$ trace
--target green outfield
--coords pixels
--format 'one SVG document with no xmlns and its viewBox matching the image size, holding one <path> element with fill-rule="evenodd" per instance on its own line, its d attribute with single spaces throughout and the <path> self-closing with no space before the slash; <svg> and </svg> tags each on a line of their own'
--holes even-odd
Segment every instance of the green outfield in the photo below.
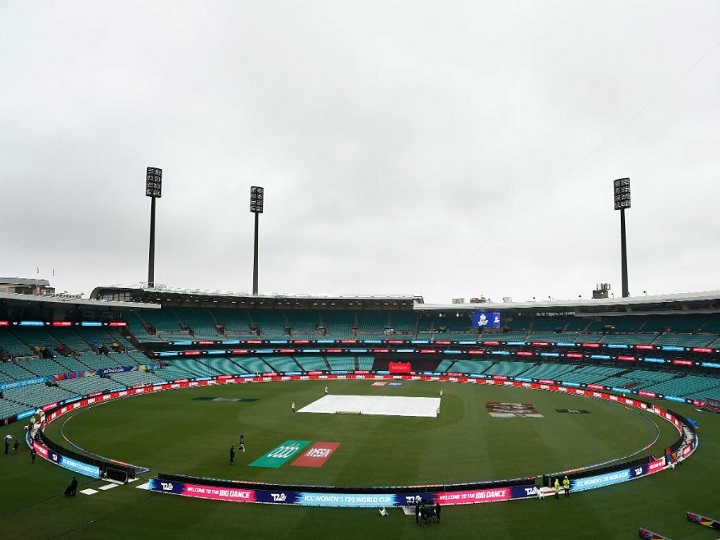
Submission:
<svg viewBox="0 0 720 540">
<path fill-rule="evenodd" d="M 599 463 L 637 452 L 658 439 L 645 453 L 659 452 L 678 437 L 676 429 L 659 418 L 610 403 L 547 392 L 468 384 L 405 382 L 400 386 L 371 387 L 371 381 L 326 381 L 230 385 L 188 389 L 129 398 L 66 415 L 47 427 L 48 437 L 68 447 L 71 443 L 95 453 L 151 468 L 151 476 L 160 472 L 279 483 L 358 486 L 465 482 L 535 475 Z M 128 485 L 67 499 L 61 493 L 73 474 L 39 459 L 31 465 L 26 448 L 18 455 L 1 456 L 0 535 L 4 538 L 190 538 L 247 536 L 251 538 L 413 538 L 419 535 L 447 538 L 634 538 L 640 525 L 673 538 L 716 538 L 711 530 L 683 521 L 687 509 L 720 519 L 720 496 L 714 492 L 720 458 L 720 416 L 698 412 L 686 405 L 662 402 L 666 406 L 700 422 L 700 446 L 695 455 L 672 471 L 612 487 L 575 494 L 568 500 L 530 500 L 445 508 L 442 524 L 422 530 L 399 509 L 389 509 L 389 517 L 380 518 L 376 510 L 321 509 L 214 502 L 150 493 Z M 332 394 L 438 397 L 443 389 L 440 418 L 429 418 L 293 413 L 289 405 L 294 401 L 298 409 L 322 397 L 327 383 Z M 288 440 L 336 442 L 340 445 L 321 468 L 292 466 L 292 459 L 277 468 L 255 467 L 248 464 Z M 530 403 L 542 418 L 493 418 L 487 413 L 486 402 Z M 242 432 L 248 451 L 236 454 L 234 466 L 229 464 L 229 445 L 237 445 Z M 81 489 L 106 484 L 79 477 Z M 20 435 L 23 425 L 17 424 L 1 431 Z"/>
</svg>

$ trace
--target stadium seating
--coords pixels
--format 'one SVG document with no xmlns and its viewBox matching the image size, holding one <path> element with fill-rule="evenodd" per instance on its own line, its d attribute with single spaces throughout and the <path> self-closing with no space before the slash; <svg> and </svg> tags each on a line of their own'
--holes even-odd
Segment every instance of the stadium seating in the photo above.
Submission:
<svg viewBox="0 0 720 540">
<path fill-rule="evenodd" d="M 166 381 L 171 382 L 180 379 L 196 378 L 195 374 L 180 367 L 171 364 L 166 365 L 153 371 L 157 376 Z"/>
<path fill-rule="evenodd" d="M 25 412 L 36 407 L 29 407 L 26 404 L 20 403 L 6 399 L 0 399 L 0 418 L 5 418 Z"/>
<path fill-rule="evenodd" d="M 543 364 L 538 364 L 524 372 L 522 376 L 532 378 L 539 379 L 564 380 L 563 376 L 567 373 L 575 369 L 575 366 L 571 365 L 552 363 L 541 363 Z"/>
<path fill-rule="evenodd" d="M 436 369 L 436 372 L 440 373 L 444 373 L 445 372 L 454 364 L 454 360 L 448 359 L 443 359 L 438 365 Z"/>
<path fill-rule="evenodd" d="M 3 392 L 5 399 L 26 405 L 26 408 L 38 408 L 50 403 L 58 402 L 76 396 L 66 390 L 57 386 L 47 386 L 44 384 L 26 386 L 18 388 L 8 389 Z"/>
<path fill-rule="evenodd" d="M 383 335 L 387 327 L 390 327 L 390 318 L 387 311 L 364 311 L 357 314 L 358 326 L 358 333 L 362 334 Z"/>
<path fill-rule="evenodd" d="M 236 336 L 245 337 L 250 336 L 257 337 L 257 335 L 251 332 L 251 319 L 248 311 L 244 309 L 217 308 L 212 310 L 212 315 L 216 321 L 224 327 L 226 336 Z"/>
<path fill-rule="evenodd" d="M 177 319 L 191 328 L 194 339 L 202 339 L 213 340 L 218 338 L 218 332 L 216 326 L 216 322 L 210 310 L 201 308 L 184 308 L 173 310 Z"/>
<path fill-rule="evenodd" d="M 478 337 L 478 341 L 501 341 L 505 342 L 512 341 L 525 341 L 527 336 L 527 332 L 523 331 L 508 331 L 510 332 L 494 333 L 484 333 Z"/>
<path fill-rule="evenodd" d="M 220 373 L 200 360 L 188 359 L 177 359 L 172 361 L 173 365 L 187 372 L 191 373 L 193 377 L 212 377 L 216 376 Z"/>
<path fill-rule="evenodd" d="M 306 371 L 322 371 L 330 369 L 323 357 L 317 356 L 304 356 L 296 355 L 296 360 L 301 367 Z"/>
<path fill-rule="evenodd" d="M 352 327 L 357 324 L 356 313 L 352 311 L 323 311 L 320 314 L 322 324 L 324 324 L 327 330 L 327 337 L 335 339 L 351 339 L 355 337 Z"/>
<path fill-rule="evenodd" d="M 106 355 L 98 354 L 91 352 L 86 352 L 77 356 L 77 360 L 87 366 L 91 370 L 98 370 L 108 368 L 114 368 L 123 365 L 122 363 L 116 361 L 115 358 L 122 358 L 118 353 L 110 353 Z"/>
<path fill-rule="evenodd" d="M 682 334 L 668 333 L 658 336 L 652 343 L 653 345 L 664 346 L 702 347 L 706 347 L 718 336 L 707 334 Z"/>
<path fill-rule="evenodd" d="M 643 389 L 654 392 L 679 397 L 688 397 L 692 395 L 699 397 L 710 389 L 714 389 L 720 387 L 720 379 L 713 377 L 704 377 L 693 375 L 684 375 L 656 384 L 647 386 Z"/>
<path fill-rule="evenodd" d="M 603 336 L 599 341 L 600 343 L 609 344 L 624 344 L 631 345 L 652 343 L 657 336 L 656 334 L 628 333 L 626 334 L 608 334 Z"/>
<path fill-rule="evenodd" d="M 19 359 L 15 361 L 17 365 L 19 365 L 36 376 L 43 377 L 48 377 L 56 374 L 65 372 L 66 368 L 60 364 L 51 359 L 41 358 L 37 358 L 29 360 L 26 359 L 22 360 Z"/>
<path fill-rule="evenodd" d="M 150 372 L 140 371 L 128 371 L 110 375 L 110 379 L 125 387 L 130 387 L 140 385 L 152 384 L 162 382 L 162 378 Z"/>
<path fill-rule="evenodd" d="M 490 361 L 459 360 L 454 362 L 444 359 L 438 369 L 441 372 L 454 372 L 470 374 L 482 374 L 494 364 Z M 440 369 L 441 366 L 446 366 L 445 369 Z"/>
<path fill-rule="evenodd" d="M 274 358 L 265 358 L 266 363 L 268 363 L 273 369 L 275 371 L 279 373 L 292 372 L 297 372 L 302 370 L 296 362 L 292 358 L 286 357 L 276 357 Z"/>
<path fill-rule="evenodd" d="M 561 378 L 562 382 L 569 382 L 585 384 L 595 384 L 602 380 L 620 373 L 625 370 L 620 368 L 600 366 L 579 366 L 574 369 L 563 374 Z"/>
<path fill-rule="evenodd" d="M 374 357 L 363 356 L 359 356 L 357 360 L 358 362 L 358 369 L 360 370 L 369 371 L 373 369 L 374 361 Z"/>
<path fill-rule="evenodd" d="M 355 364 L 355 358 L 350 356 L 328 356 L 327 361 L 329 365 L 331 370 L 338 371 L 352 371 L 356 369 Z"/>
<path fill-rule="evenodd" d="M 219 373 L 234 375 L 247 375 L 249 371 L 247 371 L 232 361 L 231 359 L 223 357 L 211 357 L 204 360 L 205 364 Z"/>
<path fill-rule="evenodd" d="M 0 373 L 3 373 L 7 378 L 7 380 L 20 380 L 29 379 L 37 376 L 34 374 L 15 362 L 9 361 L 11 362 L 0 362 Z"/>
<path fill-rule="evenodd" d="M 271 372 L 272 368 L 260 357 L 242 357 L 234 360 L 237 364 L 247 371 L 252 374 Z"/>
<path fill-rule="evenodd" d="M 117 389 L 121 386 L 119 383 L 109 378 L 94 376 L 91 376 L 57 381 L 56 385 L 61 388 L 78 396 L 88 395 L 96 392 L 100 392 Z"/>
<path fill-rule="evenodd" d="M 30 348 L 30 346 L 19 339 L 10 331 L 0 332 L 0 348 L 8 352 L 15 357 L 28 356 L 33 354 Z"/>
<path fill-rule="evenodd" d="M 317 339 L 323 337 L 323 333 L 318 330 L 318 325 L 320 325 L 320 318 L 317 312 L 303 311 L 292 311 L 287 313 L 287 317 L 292 328 L 292 338 L 297 339 Z"/>
<path fill-rule="evenodd" d="M 403 311 L 391 311 L 389 314 L 390 325 L 394 328 L 396 334 L 401 334 L 410 336 L 412 338 L 416 335 L 418 323 L 416 314 Z"/>
<path fill-rule="evenodd" d="M 266 338 L 286 338 L 290 336 L 286 332 L 286 328 L 290 325 L 283 312 L 271 310 L 255 310 L 250 313 L 252 323 L 259 327 L 261 333 L 261 337 Z"/>
<path fill-rule="evenodd" d="M 489 375 L 503 375 L 515 377 L 519 376 L 532 367 L 535 364 L 523 362 L 499 361 L 485 370 L 485 373 Z"/>
<path fill-rule="evenodd" d="M 526 337 L 526 342 L 541 342 L 564 343 L 571 343 L 575 342 L 578 336 L 578 333 L 562 332 L 558 333 L 554 332 L 550 333 L 545 332 L 539 333 L 533 332 Z"/>
<path fill-rule="evenodd" d="M 582 332 L 586 331 L 591 321 L 589 319 L 578 317 L 568 319 L 565 325 L 564 330 L 566 332 Z"/>
<path fill-rule="evenodd" d="M 541 332 L 552 332 L 558 329 L 564 329 L 568 321 L 563 317 L 547 317 L 545 318 L 540 318 L 532 322 L 530 329 L 532 333 Z"/>
</svg>

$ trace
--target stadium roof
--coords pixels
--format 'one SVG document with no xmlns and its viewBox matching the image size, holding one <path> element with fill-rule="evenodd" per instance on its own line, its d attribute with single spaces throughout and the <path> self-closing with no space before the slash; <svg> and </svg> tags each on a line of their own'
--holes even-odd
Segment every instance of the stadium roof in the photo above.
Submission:
<svg viewBox="0 0 720 540">
<path fill-rule="evenodd" d="M 411 308 L 416 304 L 423 304 L 423 297 L 415 295 L 357 295 L 351 296 L 331 295 L 271 294 L 252 295 L 245 292 L 171 288 L 164 286 L 148 287 L 143 284 L 138 285 L 116 285 L 104 287 L 95 287 L 90 298 L 109 298 L 128 301 L 131 306 L 134 302 L 171 303 L 182 305 L 220 305 L 238 307 L 258 307 L 271 308 L 275 307 L 304 308 L 343 308 L 378 309 Z"/>
<path fill-rule="evenodd" d="M 0 277 L 0 285 L 10 285 L 33 286 L 38 286 L 49 287 L 50 285 L 49 281 L 45 279 L 35 279 L 15 277 Z"/>
<path fill-rule="evenodd" d="M 577 312 L 584 312 L 596 314 L 621 314 L 630 312 L 637 313 L 647 311 L 669 310 L 674 311 L 682 310 L 684 306 L 693 306 L 694 310 L 701 309 L 712 311 L 720 311 L 720 290 L 702 292 L 669 294 L 665 295 L 647 295 L 623 298 L 585 299 L 551 299 L 516 302 L 493 302 L 450 304 L 424 304 L 414 306 L 418 310 L 452 310 L 456 311 L 473 310 L 498 311 L 538 309 L 555 310 L 565 309 Z"/>
<path fill-rule="evenodd" d="M 57 307 L 61 305 L 66 306 L 78 307 L 105 308 L 143 308 L 156 309 L 160 307 L 156 304 L 121 301 L 111 301 L 91 299 L 84 299 L 77 295 L 60 294 L 44 295 L 37 295 L 0 292 L 0 301 L 6 304 L 43 304 Z"/>
</svg>

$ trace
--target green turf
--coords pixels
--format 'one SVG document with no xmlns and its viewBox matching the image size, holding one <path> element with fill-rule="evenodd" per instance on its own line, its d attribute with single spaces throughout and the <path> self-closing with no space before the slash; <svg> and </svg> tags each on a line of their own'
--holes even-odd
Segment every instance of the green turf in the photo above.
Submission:
<svg viewBox="0 0 720 540">
<path fill-rule="evenodd" d="M 65 425 L 64 432 L 74 442 L 102 454 L 150 466 L 156 472 L 182 472 L 207 476 L 324 484 L 381 484 L 459 481 L 536 474 L 593 462 L 644 446 L 653 439 L 655 427 L 641 415 L 618 406 L 559 394 L 514 389 L 445 384 L 441 418 L 429 419 L 293 414 L 288 404 L 295 400 L 299 407 L 321 396 L 321 384 L 301 382 L 230 386 L 177 391 L 109 403 L 78 415 Z M 720 458 L 720 416 L 697 412 L 685 405 L 661 403 L 699 421 L 701 442 L 697 454 L 671 472 L 603 489 L 574 494 L 569 500 L 534 500 L 445 508 L 442 524 L 421 530 L 398 509 L 390 509 L 390 516 L 381 519 L 375 510 L 355 510 L 283 507 L 204 501 L 144 492 L 128 485 L 95 495 L 66 499 L 60 494 L 73 474 L 43 461 L 31 464 L 26 450 L 17 456 L 0 456 L 0 474 L 4 488 L 0 497 L 0 537 L 5 538 L 193 538 L 246 536 L 250 538 L 414 538 L 419 535 L 447 538 L 634 538 L 640 524 L 673 538 L 716 538 L 711 530 L 683 521 L 686 509 L 720 518 L 720 497 L 713 492 Z M 342 444 L 321 470 L 285 465 L 278 470 L 249 467 L 247 463 L 287 439 L 336 441 Z M 367 382 L 333 382 L 332 392 L 422 395 L 437 396 L 438 383 L 408 383 L 396 388 L 371 388 Z M 532 402 L 544 419 L 490 419 L 485 411 L 485 401 Z M 249 451 L 231 467 L 227 462 L 227 451 L 243 431 Z M 197 401 L 193 397 L 228 396 L 259 399 L 251 403 Z M 660 420 L 662 446 L 677 436 L 673 428 Z M 589 415 L 557 414 L 554 408 L 582 408 L 592 411 Z M 62 418 L 51 425 L 48 431 L 59 443 Z M 102 483 L 81 478 L 81 488 Z M 20 424 L 1 431 L 21 434 Z"/>
<path fill-rule="evenodd" d="M 295 382 L 266 384 L 217 386 L 146 395 L 109 403 L 65 417 L 52 424 L 46 434 L 59 443 L 63 435 L 82 448 L 131 463 L 150 467 L 153 471 L 221 478 L 238 478 L 270 482 L 343 485 L 389 485 L 460 482 L 530 476 L 599 463 L 640 450 L 655 439 L 657 422 L 663 436 L 655 447 L 659 453 L 679 436 L 669 423 L 603 401 L 494 386 L 448 385 L 443 397 L 440 418 L 426 418 L 292 413 L 289 404 L 294 401 L 299 407 L 321 397 L 325 383 Z M 285 466 L 275 470 L 245 466 L 287 439 L 340 442 L 340 447 L 322 469 Z M 369 382 L 339 381 L 332 384 L 333 393 L 361 395 L 405 395 L 438 397 L 437 386 L 426 382 L 409 382 L 400 387 L 372 387 Z M 532 402 L 544 418 L 492 418 L 486 413 L 486 401 Z M 234 468 L 228 468 L 228 451 L 231 444 L 237 445 L 240 432 L 245 433 L 247 453 L 237 455 Z M 257 399 L 253 402 L 212 402 L 196 398 L 215 397 Z M 580 407 L 590 411 L 588 415 L 558 414 L 554 409 Z"/>
</svg>

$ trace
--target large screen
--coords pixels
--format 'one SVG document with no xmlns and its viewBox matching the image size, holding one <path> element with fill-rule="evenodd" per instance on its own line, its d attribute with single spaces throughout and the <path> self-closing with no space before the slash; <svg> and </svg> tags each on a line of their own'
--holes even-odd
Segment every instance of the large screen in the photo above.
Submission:
<svg viewBox="0 0 720 540">
<path fill-rule="evenodd" d="M 484 328 L 500 328 L 501 324 L 500 312 L 494 312 L 474 311 L 471 316 L 472 322 L 473 327 Z"/>
</svg>

